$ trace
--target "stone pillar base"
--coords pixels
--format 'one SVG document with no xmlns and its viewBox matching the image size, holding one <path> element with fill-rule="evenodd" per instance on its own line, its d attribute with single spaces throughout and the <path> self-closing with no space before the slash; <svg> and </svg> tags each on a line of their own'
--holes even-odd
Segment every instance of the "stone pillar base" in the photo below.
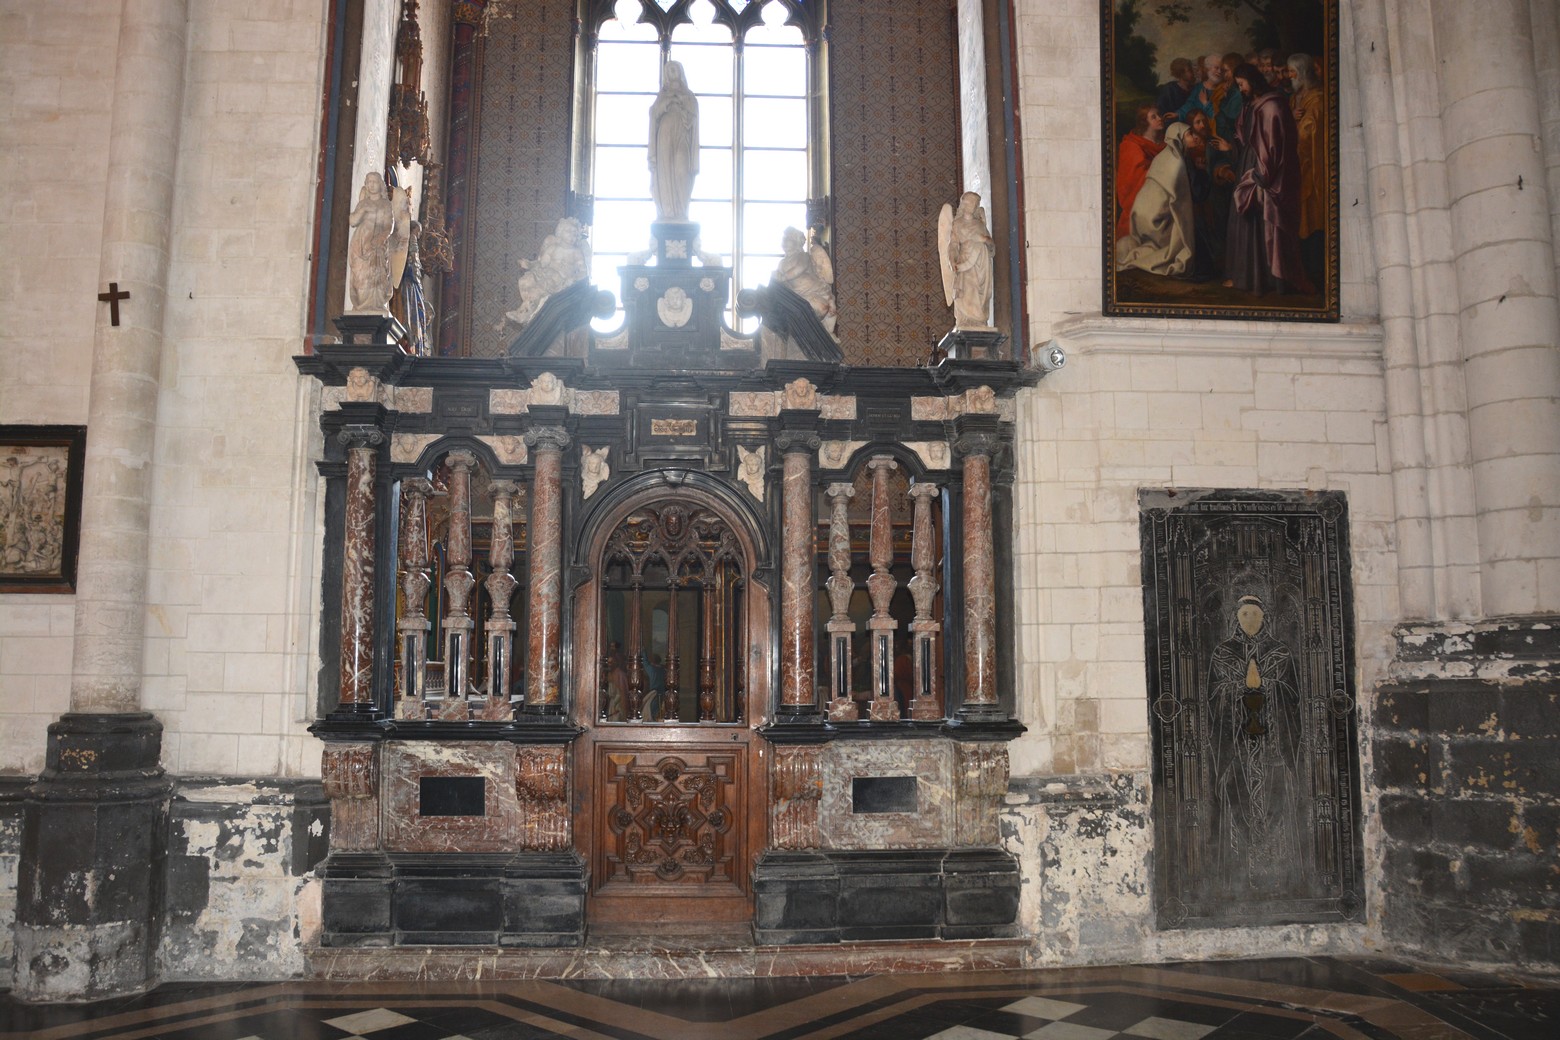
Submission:
<svg viewBox="0 0 1560 1040">
<path fill-rule="evenodd" d="M 156 983 L 157 953 L 163 916 L 170 786 L 160 766 L 161 723 L 148 712 L 105 714 L 66 714 L 49 727 L 45 770 L 25 794 L 18 882 L 13 997 L 22 1001 L 53 1002 L 93 1000 L 143 991 Z"/>
</svg>

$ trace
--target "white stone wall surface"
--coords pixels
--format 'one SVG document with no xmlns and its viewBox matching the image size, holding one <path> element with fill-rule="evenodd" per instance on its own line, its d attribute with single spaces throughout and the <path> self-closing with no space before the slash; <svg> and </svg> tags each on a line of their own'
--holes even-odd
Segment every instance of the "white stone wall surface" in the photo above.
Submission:
<svg viewBox="0 0 1560 1040">
<path fill-rule="evenodd" d="M 96 300 L 101 239 L 120 7 L 118 0 L 89 0 L 67 7 L 7 2 L 0 4 L 0 184 L 0 361 L 0 424 L 85 424 L 95 325 L 107 319 L 107 306 Z M 0 771 L 34 773 L 42 769 L 47 724 L 69 708 L 74 596 L 0 594 Z"/>
</svg>

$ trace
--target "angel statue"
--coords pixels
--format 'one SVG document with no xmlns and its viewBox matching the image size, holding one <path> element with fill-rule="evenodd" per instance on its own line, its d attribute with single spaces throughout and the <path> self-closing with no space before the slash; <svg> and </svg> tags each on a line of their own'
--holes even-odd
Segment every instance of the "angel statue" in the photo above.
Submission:
<svg viewBox="0 0 1560 1040">
<path fill-rule="evenodd" d="M 589 274 L 591 255 L 589 243 L 583 239 L 579 222 L 575 218 L 565 217 L 558 221 L 555 232 L 547 236 L 535 261 L 522 258 L 518 263 L 524 273 L 518 278 L 519 307 L 506 313 L 506 319 L 523 326 L 529 323 L 549 297 L 587 278 Z M 503 322 L 497 328 L 502 332 Z"/>
<path fill-rule="evenodd" d="M 992 289 L 994 241 L 987 229 L 985 213 L 979 193 L 965 192 L 960 198 L 957 209 L 948 203 L 943 206 L 939 216 L 937 234 L 940 264 L 946 303 L 954 309 L 955 330 L 992 330 L 989 318 Z"/>
<path fill-rule="evenodd" d="M 358 201 L 349 218 L 353 232 L 349 249 L 348 272 L 352 310 L 358 313 L 386 313 L 392 289 L 389 243 L 395 223 L 391 200 L 382 175 L 376 171 L 366 175 Z"/>
<path fill-rule="evenodd" d="M 810 236 L 793 227 L 786 227 L 782 237 L 783 256 L 772 280 L 784 285 L 808 302 L 824 327 L 832 334 L 836 323 L 836 305 L 832 284 L 834 276 L 831 259 L 826 249 L 815 241 L 809 242 Z"/>
</svg>

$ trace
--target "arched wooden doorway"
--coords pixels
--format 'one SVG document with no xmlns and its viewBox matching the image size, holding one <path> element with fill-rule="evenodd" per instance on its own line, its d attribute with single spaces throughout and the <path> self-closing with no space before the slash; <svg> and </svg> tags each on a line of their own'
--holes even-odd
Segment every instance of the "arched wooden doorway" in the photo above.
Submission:
<svg viewBox="0 0 1560 1040">
<path fill-rule="evenodd" d="M 601 928 L 747 922 L 752 916 L 751 866 L 767 839 L 762 741 L 754 734 L 769 705 L 770 592 L 754 575 L 762 555 L 755 524 L 745 523 L 741 510 L 712 489 L 656 484 L 631 493 L 603 510 L 584 548 L 589 577 L 575 592 L 575 720 L 585 730 L 576 747 L 574 787 L 575 837 L 590 870 L 589 921 Z"/>
</svg>

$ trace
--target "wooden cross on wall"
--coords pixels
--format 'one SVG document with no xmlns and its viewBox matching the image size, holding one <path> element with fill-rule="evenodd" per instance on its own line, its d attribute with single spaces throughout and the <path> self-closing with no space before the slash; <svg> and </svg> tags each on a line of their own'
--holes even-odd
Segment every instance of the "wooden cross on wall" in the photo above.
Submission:
<svg viewBox="0 0 1560 1040">
<path fill-rule="evenodd" d="M 110 309 L 111 325 L 116 327 L 120 325 L 119 304 L 120 300 L 128 300 L 131 294 L 127 291 L 120 290 L 117 282 L 110 282 L 108 292 L 98 294 L 98 300 L 109 303 Z"/>
</svg>

